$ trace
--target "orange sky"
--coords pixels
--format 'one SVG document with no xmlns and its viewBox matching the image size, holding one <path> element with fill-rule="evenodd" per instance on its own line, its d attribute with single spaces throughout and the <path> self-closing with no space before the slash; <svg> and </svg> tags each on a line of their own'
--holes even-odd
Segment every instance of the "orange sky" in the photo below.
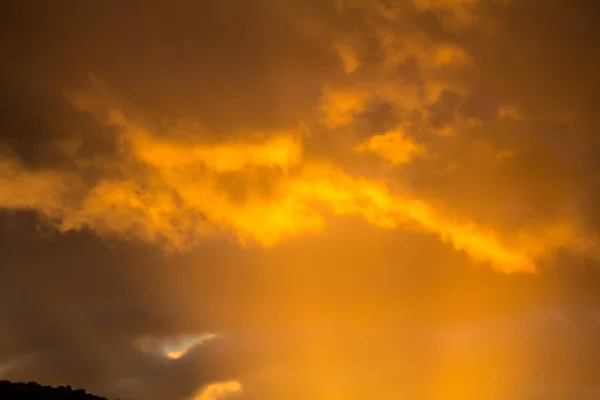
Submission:
<svg viewBox="0 0 600 400">
<path fill-rule="evenodd" d="M 379 398 L 452 399 L 591 398 L 597 391 L 598 288 L 599 234 L 597 153 L 598 57 L 596 49 L 598 8 L 586 1 L 496 0 L 329 0 L 126 1 L 112 4 L 91 4 L 69 0 L 32 3 L 9 0 L 0 9 L 5 21 L 0 29 L 0 85 L 4 94 L 0 115 L 0 255 L 5 253 L 0 281 L 0 378 L 80 385 L 107 396 L 137 399 L 275 399 L 345 400 Z"/>
</svg>

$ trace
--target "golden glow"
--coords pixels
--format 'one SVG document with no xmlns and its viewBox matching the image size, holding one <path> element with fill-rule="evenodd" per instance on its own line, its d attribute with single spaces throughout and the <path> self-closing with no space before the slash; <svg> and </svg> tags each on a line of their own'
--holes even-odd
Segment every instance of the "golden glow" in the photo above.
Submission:
<svg viewBox="0 0 600 400">
<path fill-rule="evenodd" d="M 216 400 L 229 398 L 233 394 L 242 392 L 242 387 L 240 383 L 236 381 L 227 381 L 225 382 L 221 382 L 215 383 L 208 385 L 204 388 L 197 394 L 193 398 L 193 400 Z"/>
<path fill-rule="evenodd" d="M 220 172 L 238 171 L 250 166 L 279 167 L 290 167 L 300 162 L 302 149 L 298 139 L 290 134 L 275 135 L 259 143 L 250 143 L 238 142 L 212 145 L 189 143 L 173 143 L 163 142 L 145 137 L 132 138 L 135 153 L 140 160 L 150 165 L 158 165 L 164 168 L 174 168 L 192 165 L 204 164 L 207 168 Z"/>
</svg>

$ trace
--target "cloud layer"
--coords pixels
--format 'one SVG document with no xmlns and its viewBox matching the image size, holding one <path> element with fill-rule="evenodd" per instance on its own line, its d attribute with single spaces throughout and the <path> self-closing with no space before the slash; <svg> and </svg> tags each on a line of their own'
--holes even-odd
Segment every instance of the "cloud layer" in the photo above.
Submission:
<svg viewBox="0 0 600 400">
<path fill-rule="evenodd" d="M 542 388 L 551 382 L 552 396 L 594 398 L 596 370 L 598 254 L 598 104 L 597 7 L 586 1 L 546 2 L 535 0 L 410 0 L 151 2 L 132 1 L 98 6 L 67 0 L 60 4 L 7 1 L 1 5 L 0 44 L 0 86 L 5 97 L 0 104 L 0 252 L 3 256 L 0 272 L 0 373 L 11 378 L 77 385 L 116 397 L 169 399 L 190 398 L 316 399 L 345 398 L 548 398 Z M 182 337 L 190 339 L 180 348 L 164 345 Z M 209 341 L 199 340 L 209 331 L 218 335 Z M 550 365 L 565 365 L 562 373 Z"/>
</svg>

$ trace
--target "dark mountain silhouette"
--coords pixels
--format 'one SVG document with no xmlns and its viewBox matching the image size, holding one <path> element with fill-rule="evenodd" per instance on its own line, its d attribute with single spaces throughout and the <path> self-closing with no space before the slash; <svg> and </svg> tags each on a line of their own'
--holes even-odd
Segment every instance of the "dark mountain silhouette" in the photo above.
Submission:
<svg viewBox="0 0 600 400">
<path fill-rule="evenodd" d="M 69 386 L 64 386 L 54 387 L 41 385 L 35 382 L 30 382 L 26 383 L 20 382 L 0 381 L 0 399 L 5 400 L 108 400 L 108 399 L 90 394 L 83 389 L 73 389 Z"/>
</svg>

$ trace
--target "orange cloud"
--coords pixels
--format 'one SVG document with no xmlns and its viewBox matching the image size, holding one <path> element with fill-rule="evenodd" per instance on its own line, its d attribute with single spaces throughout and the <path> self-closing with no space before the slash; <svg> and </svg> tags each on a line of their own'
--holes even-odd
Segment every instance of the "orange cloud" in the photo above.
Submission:
<svg viewBox="0 0 600 400">
<path fill-rule="evenodd" d="M 481 157 L 494 158 L 500 161 L 509 158 L 513 156 L 518 152 L 514 149 L 503 149 L 499 150 L 495 148 L 492 144 L 484 140 L 478 140 L 472 143 L 472 149 L 475 154 Z"/>
<path fill-rule="evenodd" d="M 242 392 L 242 385 L 237 381 L 227 381 L 225 382 L 221 382 L 210 384 L 203 388 L 200 392 L 193 396 L 193 400 L 216 400 L 228 398 L 233 394 Z"/>
<path fill-rule="evenodd" d="M 472 25 L 475 18 L 472 8 L 483 0 L 411 0 L 419 12 L 420 11 L 432 11 L 442 13 L 442 22 L 446 28 L 455 29 L 459 29 L 463 27 Z"/>
<path fill-rule="evenodd" d="M 360 153 L 370 152 L 376 154 L 385 159 L 393 164 L 402 164 L 410 162 L 416 156 L 425 154 L 425 148 L 422 144 L 417 143 L 411 138 L 406 136 L 401 129 L 387 132 L 383 134 L 375 135 L 367 139 L 354 149 Z"/>
<path fill-rule="evenodd" d="M 351 46 L 347 44 L 338 43 L 335 47 L 341 59 L 346 73 L 349 74 L 355 71 L 360 65 L 360 61 L 357 54 Z"/>
<path fill-rule="evenodd" d="M 318 168 L 311 173 L 313 178 L 306 181 L 296 181 L 291 193 L 300 191 L 303 197 L 326 203 L 335 215 L 360 215 L 374 225 L 390 229 L 402 226 L 436 234 L 445 242 L 466 253 L 475 261 L 491 263 L 494 268 L 505 272 L 534 271 L 536 260 L 546 256 L 554 249 L 564 244 L 585 246 L 585 242 L 579 240 L 572 227 L 568 224 L 553 228 L 553 235 L 541 233 L 537 236 L 522 237 L 522 241 L 510 245 L 505 242 L 490 228 L 479 226 L 474 223 L 450 217 L 435 209 L 425 201 L 392 194 L 383 184 L 363 179 L 350 177 L 339 170 Z M 324 178 L 314 179 L 317 175 Z"/>
<path fill-rule="evenodd" d="M 15 162 L 5 161 L 0 178 L 0 205 L 6 208 L 34 208 L 54 219 L 62 230 L 89 228 L 101 233 L 133 237 L 170 248 L 181 248 L 192 245 L 209 235 L 233 235 L 242 243 L 256 242 L 266 246 L 273 246 L 291 237 L 324 231 L 328 216 L 359 216 L 374 225 L 387 229 L 403 227 L 431 233 L 478 262 L 486 262 L 502 272 L 533 271 L 537 260 L 561 245 L 579 245 L 577 230 L 565 223 L 551 235 L 521 235 L 518 240 L 507 240 L 501 234 L 411 195 L 393 192 L 382 182 L 351 175 L 331 163 L 302 158 L 302 135 L 298 132 L 242 136 L 237 140 L 213 143 L 177 129 L 162 136 L 148 127 L 125 117 L 123 112 L 111 104 L 102 106 L 97 100 L 76 103 L 80 109 L 93 113 L 102 121 L 116 128 L 125 152 L 115 159 L 105 161 L 104 170 L 117 172 L 107 173 L 82 191 L 83 183 L 76 175 L 53 171 L 29 171 Z M 404 136 L 402 130 L 394 130 L 368 139 L 357 147 L 358 152 L 370 151 L 394 163 L 405 163 L 425 151 L 423 146 Z M 232 176 L 237 180 L 233 185 L 223 184 Z"/>
<path fill-rule="evenodd" d="M 430 114 L 428 107 L 434 104 L 445 90 L 463 94 L 467 92 L 463 84 L 452 76 L 459 68 L 473 68 L 474 62 L 466 50 L 457 45 L 437 42 L 423 34 L 413 33 L 400 34 L 384 25 L 376 26 L 372 27 L 382 47 L 383 60 L 377 69 L 377 75 L 371 79 L 338 86 L 334 85 L 326 85 L 323 89 L 319 105 L 320 121 L 325 127 L 332 129 L 347 126 L 353 123 L 356 116 L 366 111 L 372 103 L 380 101 L 392 104 L 401 110 L 416 111 L 426 117 Z M 345 64 L 346 72 L 350 73 L 359 66 L 358 61 L 352 47 L 352 42 L 343 42 L 345 45 L 337 45 L 337 50 Z M 413 81 L 398 73 L 398 68 L 414 60 L 417 64 L 420 82 Z"/>
<path fill-rule="evenodd" d="M 72 175 L 51 170 L 28 171 L 16 160 L 8 157 L 0 160 L 0 207 L 8 208 L 35 209 L 52 218 L 60 219 L 72 212 L 71 205 L 64 202 L 69 193 L 75 192 L 81 189 L 79 179 Z"/>
<path fill-rule="evenodd" d="M 385 52 L 387 65 L 391 66 L 403 63 L 410 59 L 414 59 L 418 62 L 420 67 L 424 69 L 434 70 L 444 68 L 466 67 L 472 65 L 472 60 L 468 53 L 462 48 L 457 45 L 439 43 L 434 41 L 425 35 L 415 33 L 398 35 L 394 31 L 381 28 L 378 31 Z"/>
<path fill-rule="evenodd" d="M 211 145 L 202 144 L 170 143 L 146 137 L 139 137 L 132 140 L 136 156 L 142 161 L 150 165 L 159 165 L 163 167 L 178 167 L 202 163 L 209 169 L 220 172 L 238 171 L 250 166 L 281 167 L 287 168 L 296 165 L 300 162 L 302 150 L 299 140 L 292 135 L 283 133 L 267 139 L 261 143 L 247 143 L 239 142 Z"/>
<path fill-rule="evenodd" d="M 498 113 L 498 118 L 501 119 L 523 120 L 523 115 L 522 113 L 517 107 L 508 105 L 510 106 L 505 106 L 501 107 Z"/>
<path fill-rule="evenodd" d="M 324 91 L 321 105 L 322 123 L 329 128 L 334 128 L 346 125 L 353 121 L 354 115 L 365 110 L 367 105 L 367 101 L 370 97 L 367 92 L 355 90 L 333 90 L 326 88 Z"/>
</svg>

